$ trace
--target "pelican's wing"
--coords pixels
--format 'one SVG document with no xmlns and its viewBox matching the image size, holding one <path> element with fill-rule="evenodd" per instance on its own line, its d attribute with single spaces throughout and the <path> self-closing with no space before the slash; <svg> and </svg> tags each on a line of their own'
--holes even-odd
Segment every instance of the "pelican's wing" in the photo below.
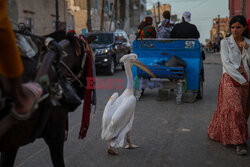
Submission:
<svg viewBox="0 0 250 167">
<path fill-rule="evenodd" d="M 102 138 L 104 138 L 107 128 L 111 121 L 111 119 L 114 113 L 115 109 L 112 108 L 114 108 L 113 105 L 117 98 L 118 98 L 118 94 L 116 91 L 109 99 L 107 104 L 106 105 L 103 113 L 102 122 Z"/>
<path fill-rule="evenodd" d="M 118 97 L 119 96 L 117 92 L 115 92 L 109 99 L 105 107 L 104 112 L 110 110 L 108 109 L 112 108 L 112 106 Z"/>
<path fill-rule="evenodd" d="M 115 138 L 114 137 L 111 141 L 111 147 L 117 147 L 115 148 L 123 147 L 125 138 L 128 132 L 131 131 L 132 126 L 134 118 L 134 114 L 133 114 L 131 119 L 130 120 L 130 121 L 125 128 L 124 127 L 120 133 L 119 131 L 119 135 Z"/>
<path fill-rule="evenodd" d="M 121 104 L 116 104 L 116 110 L 112 117 L 111 122 L 107 128 L 107 131 L 105 137 L 106 140 L 109 140 L 118 136 L 121 131 L 128 125 L 131 120 L 133 116 L 136 104 L 136 100 L 134 96 L 125 97 Z"/>
</svg>

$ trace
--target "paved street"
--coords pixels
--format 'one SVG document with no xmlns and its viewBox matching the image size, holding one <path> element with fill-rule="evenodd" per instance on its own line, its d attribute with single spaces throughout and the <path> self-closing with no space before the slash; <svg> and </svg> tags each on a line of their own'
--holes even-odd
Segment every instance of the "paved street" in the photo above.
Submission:
<svg viewBox="0 0 250 167">
<path fill-rule="evenodd" d="M 194 103 L 184 103 L 176 106 L 174 93 L 170 94 L 168 101 L 156 101 L 158 92 L 155 90 L 146 90 L 144 95 L 141 100 L 137 103 L 132 133 L 131 138 L 134 143 L 141 147 L 135 150 L 118 149 L 119 156 L 111 156 L 107 154 L 107 143 L 101 140 L 101 125 L 102 113 L 109 97 L 113 94 L 114 90 L 98 90 L 98 106 L 95 114 L 92 114 L 90 127 L 87 136 L 84 140 L 77 140 L 81 121 L 81 108 L 70 114 L 70 130 L 68 139 L 65 144 L 65 159 L 67 167 L 162 167 L 204 167 L 208 166 L 215 167 L 245 167 L 250 166 L 250 153 L 246 156 L 240 157 L 235 154 L 234 148 L 229 147 L 225 147 L 218 143 L 209 140 L 206 134 L 207 127 L 211 119 L 216 106 L 217 96 L 217 91 L 222 69 L 219 54 L 208 54 L 205 63 L 205 71 L 204 98 Z M 20 149 L 18 153 L 15 167 L 51 167 L 52 165 L 48 149 L 43 140 L 37 140 L 33 143 Z M 113 78 L 125 78 L 125 74 L 120 68 Z M 111 76 L 99 75 L 98 78 L 107 79 Z M 119 95 L 123 90 L 119 90 Z M 124 82 L 123 86 L 127 85 Z"/>
</svg>

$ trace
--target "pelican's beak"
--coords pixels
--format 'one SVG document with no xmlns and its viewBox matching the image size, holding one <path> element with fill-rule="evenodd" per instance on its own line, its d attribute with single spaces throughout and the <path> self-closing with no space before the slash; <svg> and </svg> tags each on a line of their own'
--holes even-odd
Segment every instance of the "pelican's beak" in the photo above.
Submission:
<svg viewBox="0 0 250 167">
<path fill-rule="evenodd" d="M 145 65 L 143 63 L 136 59 L 132 59 L 134 60 L 130 60 L 131 64 L 135 65 L 136 66 L 144 71 L 150 75 L 154 78 L 156 78 L 156 77 L 152 71 Z"/>
</svg>

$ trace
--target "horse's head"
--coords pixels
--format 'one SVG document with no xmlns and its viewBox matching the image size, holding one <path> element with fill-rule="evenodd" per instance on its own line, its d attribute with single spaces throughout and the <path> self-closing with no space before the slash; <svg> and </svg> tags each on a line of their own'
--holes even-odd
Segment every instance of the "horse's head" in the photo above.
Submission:
<svg viewBox="0 0 250 167">
<path fill-rule="evenodd" d="M 82 42 L 82 41 L 77 38 L 73 33 L 68 33 L 67 35 L 65 31 L 60 31 L 50 34 L 49 36 L 53 38 L 58 42 L 64 39 L 66 39 L 70 41 L 70 45 L 63 50 L 62 51 L 62 56 L 60 64 L 60 72 L 62 72 L 64 77 L 66 77 L 66 78 L 80 98 L 83 99 L 86 87 L 85 88 L 86 82 L 85 67 L 86 57 L 85 50 L 85 46 Z"/>
<path fill-rule="evenodd" d="M 86 69 L 85 71 L 86 65 L 86 56 L 87 56 L 85 47 L 84 43 L 83 43 L 76 37 L 73 34 L 69 33 L 66 38 L 70 41 L 71 45 L 67 48 L 65 49 L 66 55 L 63 57 L 62 62 L 66 64 L 71 70 L 66 70 L 65 77 L 66 75 L 67 80 L 71 83 L 72 87 L 76 90 L 77 95 L 82 99 L 83 99 L 86 87 Z M 64 65 L 63 65 L 64 67 L 66 66 Z"/>
</svg>

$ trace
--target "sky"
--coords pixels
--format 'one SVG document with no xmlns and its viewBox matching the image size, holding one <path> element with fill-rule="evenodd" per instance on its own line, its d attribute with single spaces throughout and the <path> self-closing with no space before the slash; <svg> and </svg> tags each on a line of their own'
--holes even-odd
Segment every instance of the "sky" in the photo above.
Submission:
<svg viewBox="0 0 250 167">
<path fill-rule="evenodd" d="M 209 39 L 210 37 L 210 30 L 212 26 L 212 20 L 220 15 L 221 18 L 225 17 L 229 17 L 229 12 L 228 5 L 229 7 L 228 1 L 230 0 L 159 0 L 161 4 L 170 4 L 171 6 L 171 14 L 177 14 L 179 19 L 180 18 L 181 18 L 183 12 L 186 11 L 190 11 L 191 13 L 191 23 L 196 25 L 200 33 L 200 42 L 205 43 L 205 39 Z M 147 0 L 147 9 L 150 9 L 154 6 L 152 5 L 158 2 L 158 0 Z"/>
</svg>

